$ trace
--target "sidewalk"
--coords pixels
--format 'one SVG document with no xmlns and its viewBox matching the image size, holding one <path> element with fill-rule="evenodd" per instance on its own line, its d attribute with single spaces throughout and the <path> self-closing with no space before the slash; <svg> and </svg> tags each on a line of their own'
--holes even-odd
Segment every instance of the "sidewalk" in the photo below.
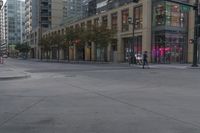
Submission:
<svg viewBox="0 0 200 133">
<path fill-rule="evenodd" d="M 200 66 L 196 67 L 192 67 L 192 65 L 190 64 L 150 64 L 150 68 L 154 68 L 169 69 L 200 69 Z"/>
<path fill-rule="evenodd" d="M 149 64 L 150 69 L 200 69 L 200 65 L 197 67 L 192 67 L 192 65 L 190 64 Z M 137 68 L 141 68 L 142 70 L 142 65 L 137 65 L 139 64 L 135 65 L 133 64 L 129 65 L 128 63 L 123 63 L 115 64 L 113 63 L 112 65 L 112 63 L 109 65 L 114 66 L 124 67 Z M 147 67 L 149 66 L 145 66 L 145 69 L 149 68 Z"/>
<path fill-rule="evenodd" d="M 3 80 L 10 80 L 19 79 L 26 78 L 30 77 L 30 75 L 24 72 L 18 70 L 14 68 L 13 68 L 10 66 L 6 64 L 0 64 L 0 81 Z"/>
<path fill-rule="evenodd" d="M 60 60 L 54 60 L 50 59 L 52 60 L 44 59 L 43 60 L 37 59 L 28 59 L 28 60 L 40 62 L 56 63 L 60 63 L 75 64 L 88 64 L 99 65 L 103 65 L 117 67 L 131 67 L 142 68 L 142 65 L 135 65 L 133 64 L 129 65 L 129 63 L 125 62 L 127 63 L 119 63 L 109 62 L 93 61 L 76 61 Z M 191 64 L 149 64 L 150 68 L 165 69 L 165 68 L 168 69 L 174 68 L 177 69 L 200 69 L 200 64 L 199 67 L 192 67 Z"/>
<path fill-rule="evenodd" d="M 133 64 L 129 65 L 130 64 L 126 62 L 122 63 L 106 62 L 90 61 L 76 61 L 60 60 L 54 60 L 42 59 L 44 60 L 36 59 L 27 59 L 27 61 L 43 62 L 50 63 L 56 63 L 73 64 L 79 64 L 92 65 L 96 65 L 104 67 L 113 67 L 130 68 L 135 68 L 142 69 L 142 65 L 138 65 L 137 63 L 137 65 Z M 192 65 L 190 64 L 152 64 L 150 63 L 149 65 L 150 69 L 200 69 L 200 63 L 198 67 L 192 67 Z M 147 66 L 144 67 L 147 68 Z"/>
</svg>

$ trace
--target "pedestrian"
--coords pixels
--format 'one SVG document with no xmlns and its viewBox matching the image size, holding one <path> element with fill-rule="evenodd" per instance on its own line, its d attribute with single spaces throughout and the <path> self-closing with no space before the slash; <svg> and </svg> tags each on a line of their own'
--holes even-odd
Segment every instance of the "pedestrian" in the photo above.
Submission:
<svg viewBox="0 0 200 133">
<path fill-rule="evenodd" d="M 147 51 L 145 51 L 143 55 L 143 70 L 145 67 L 144 68 L 145 65 L 148 66 L 149 69 L 148 59 L 146 58 L 148 58 Z"/>
</svg>

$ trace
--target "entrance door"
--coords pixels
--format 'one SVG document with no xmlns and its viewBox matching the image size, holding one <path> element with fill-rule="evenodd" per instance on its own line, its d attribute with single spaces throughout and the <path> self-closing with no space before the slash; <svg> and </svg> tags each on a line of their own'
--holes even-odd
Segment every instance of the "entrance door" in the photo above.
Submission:
<svg viewBox="0 0 200 133">
<path fill-rule="evenodd" d="M 182 61 L 182 54 L 183 50 L 182 52 L 182 47 L 181 47 L 178 45 L 172 45 L 171 48 L 171 62 L 174 63 L 181 63 Z"/>
</svg>

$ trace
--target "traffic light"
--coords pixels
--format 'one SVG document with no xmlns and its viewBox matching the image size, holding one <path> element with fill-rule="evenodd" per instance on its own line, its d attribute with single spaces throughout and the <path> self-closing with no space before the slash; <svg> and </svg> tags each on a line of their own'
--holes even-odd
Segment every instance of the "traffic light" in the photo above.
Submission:
<svg viewBox="0 0 200 133">
<path fill-rule="evenodd" d="M 135 3 L 138 3 L 139 0 L 131 0 Z"/>
</svg>

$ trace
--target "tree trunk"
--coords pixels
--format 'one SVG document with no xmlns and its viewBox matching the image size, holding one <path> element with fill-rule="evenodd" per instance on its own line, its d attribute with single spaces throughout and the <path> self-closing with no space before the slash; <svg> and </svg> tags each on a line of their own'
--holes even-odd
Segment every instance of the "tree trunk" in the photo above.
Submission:
<svg viewBox="0 0 200 133">
<path fill-rule="evenodd" d="M 58 46 L 58 62 L 60 59 L 60 48 Z"/>
</svg>

